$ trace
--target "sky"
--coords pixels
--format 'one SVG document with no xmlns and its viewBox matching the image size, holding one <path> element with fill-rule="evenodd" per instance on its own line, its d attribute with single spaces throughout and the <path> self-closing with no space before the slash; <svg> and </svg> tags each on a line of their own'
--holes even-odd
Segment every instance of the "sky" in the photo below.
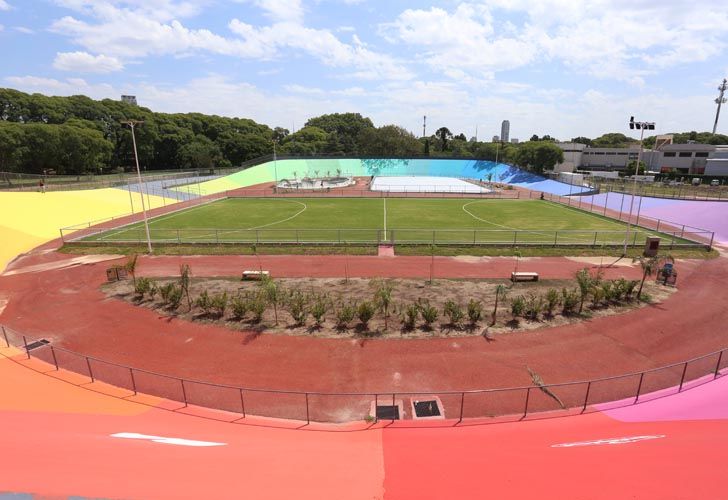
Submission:
<svg viewBox="0 0 728 500">
<path fill-rule="evenodd" d="M 423 115 L 427 116 L 428 134 L 444 125 L 455 133 L 487 140 L 500 133 L 501 120 L 510 120 L 511 137 L 527 139 L 535 133 L 565 140 L 578 136 L 595 137 L 609 131 L 629 134 L 628 119 L 656 122 L 656 133 L 712 130 L 719 84 L 728 74 L 728 9 L 717 0 L 493 0 L 487 1 L 311 0 L 0 0 L 0 86 L 50 95 L 84 94 L 97 99 L 136 95 L 140 105 L 162 112 L 195 112 L 250 118 L 273 127 L 297 130 L 311 117 L 334 112 L 357 112 L 370 117 L 377 126 L 397 124 L 421 136 Z M 728 135 L 728 108 L 717 131 Z"/>
</svg>

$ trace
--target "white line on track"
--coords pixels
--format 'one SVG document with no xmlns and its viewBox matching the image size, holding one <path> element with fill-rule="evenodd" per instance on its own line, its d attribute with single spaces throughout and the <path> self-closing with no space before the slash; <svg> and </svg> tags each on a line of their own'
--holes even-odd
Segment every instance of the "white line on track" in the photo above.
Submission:
<svg viewBox="0 0 728 500">
<path fill-rule="evenodd" d="M 168 437 L 150 435 L 135 433 L 122 432 L 120 433 L 111 434 L 110 437 L 129 439 L 144 440 L 162 444 L 195 447 L 209 447 L 224 446 L 228 443 L 213 442 L 207 441 L 191 440 L 182 438 Z"/>
</svg>

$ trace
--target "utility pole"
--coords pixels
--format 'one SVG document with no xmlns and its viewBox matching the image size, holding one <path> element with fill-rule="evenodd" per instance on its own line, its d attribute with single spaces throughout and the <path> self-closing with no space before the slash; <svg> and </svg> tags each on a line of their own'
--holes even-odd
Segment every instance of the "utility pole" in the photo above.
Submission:
<svg viewBox="0 0 728 500">
<path fill-rule="evenodd" d="M 423 118 L 423 138 L 426 137 L 426 114 Z"/>
<path fill-rule="evenodd" d="M 137 120 L 124 120 L 119 123 L 129 125 L 132 134 L 133 144 L 133 148 L 136 166 L 138 182 L 139 184 L 139 191 L 141 199 L 143 216 L 146 234 L 148 248 L 148 252 L 152 254 L 152 248 L 149 228 L 147 214 L 144 199 L 144 194 L 141 177 L 136 144 L 135 137 L 135 126 L 143 124 L 145 121 Z"/>
<path fill-rule="evenodd" d="M 725 104 L 727 100 L 724 96 L 725 91 L 728 90 L 728 81 L 724 78 L 721 84 L 718 88 L 720 92 L 718 98 L 716 98 L 714 102 L 717 104 L 717 109 L 713 128 L 712 133 L 716 134 L 717 125 L 718 123 L 721 106 L 724 102 Z"/>
</svg>

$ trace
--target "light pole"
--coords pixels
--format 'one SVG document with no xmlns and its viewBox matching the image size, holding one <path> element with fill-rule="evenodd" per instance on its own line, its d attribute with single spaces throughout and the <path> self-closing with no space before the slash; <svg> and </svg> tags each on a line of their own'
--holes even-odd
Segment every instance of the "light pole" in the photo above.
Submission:
<svg viewBox="0 0 728 500">
<path fill-rule="evenodd" d="M 275 186 L 273 187 L 277 187 L 277 183 L 278 178 L 277 173 L 277 160 L 276 145 L 276 141 L 277 140 L 273 139 L 273 150 L 274 168 Z"/>
<path fill-rule="evenodd" d="M 151 255 L 152 251 L 152 247 L 147 215 L 144 199 L 144 195 L 140 170 L 136 145 L 134 129 L 136 125 L 144 124 L 144 121 L 138 120 L 124 120 L 120 122 L 123 124 L 129 125 L 132 134 L 133 146 L 139 189 L 141 199 L 143 216 L 147 241 L 148 251 Z"/>
<path fill-rule="evenodd" d="M 629 215 L 627 219 L 627 227 L 625 237 L 624 248 L 623 252 L 626 257 L 627 254 L 627 250 L 631 225 L 631 219 L 633 212 L 634 201 L 637 190 L 637 177 L 641 160 L 643 145 L 644 129 L 655 130 L 655 122 L 634 122 L 634 116 L 630 117 L 629 125 L 630 129 L 637 129 L 641 130 L 640 143 L 635 169 L 633 176 L 633 190 L 631 195 Z"/>
<path fill-rule="evenodd" d="M 718 88 L 720 92 L 718 97 L 714 101 L 717 105 L 716 115 L 712 132 L 715 136 L 717 127 L 717 126 L 722 103 L 726 103 L 726 98 L 724 98 L 724 94 L 727 89 L 728 91 L 728 80 L 724 78 L 721 84 Z"/>
</svg>

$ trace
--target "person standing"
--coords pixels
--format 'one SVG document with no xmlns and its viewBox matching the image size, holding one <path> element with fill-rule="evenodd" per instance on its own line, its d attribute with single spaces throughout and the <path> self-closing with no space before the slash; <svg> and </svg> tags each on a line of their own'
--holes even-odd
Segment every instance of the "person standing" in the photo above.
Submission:
<svg viewBox="0 0 728 500">
<path fill-rule="evenodd" d="M 39 182 L 39 185 L 41 193 L 45 194 L 45 186 L 44 181 L 42 178 Z"/>
</svg>

